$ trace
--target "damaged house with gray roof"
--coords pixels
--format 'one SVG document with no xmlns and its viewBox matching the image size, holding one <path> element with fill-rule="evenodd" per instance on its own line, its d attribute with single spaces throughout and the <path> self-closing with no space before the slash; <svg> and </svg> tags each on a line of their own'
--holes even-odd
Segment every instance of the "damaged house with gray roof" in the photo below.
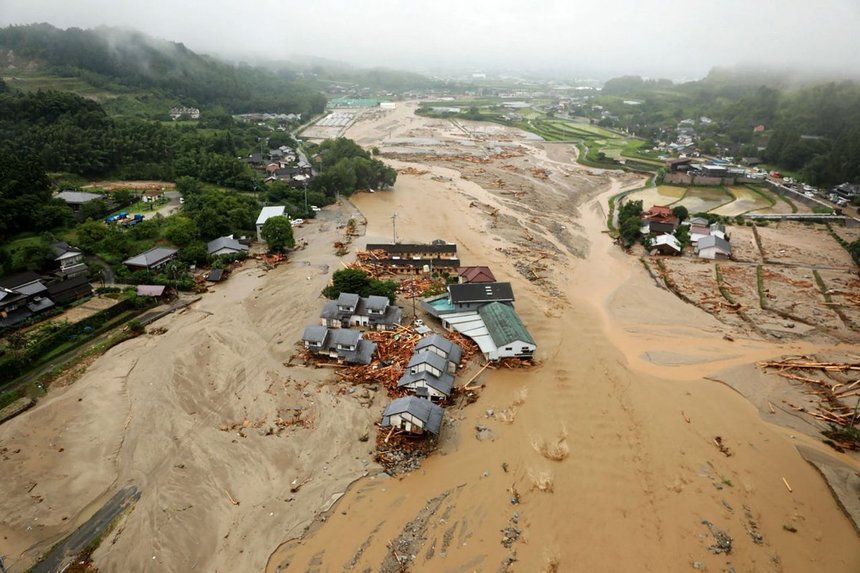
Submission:
<svg viewBox="0 0 860 573">
<path fill-rule="evenodd" d="M 387 297 L 373 295 L 366 297 L 362 297 L 354 293 L 341 293 L 336 300 L 326 302 L 320 314 L 321 325 L 332 328 L 345 328 L 352 327 L 369 328 L 375 330 L 388 330 L 393 329 L 400 325 L 402 318 L 402 308 L 392 305 Z"/>
<path fill-rule="evenodd" d="M 312 325 L 305 328 L 302 338 L 303 345 L 310 352 L 317 355 L 335 359 L 339 362 L 351 364 L 370 364 L 377 347 L 374 342 L 363 339 L 360 331 L 344 328 L 329 329 L 324 326 Z"/>
</svg>

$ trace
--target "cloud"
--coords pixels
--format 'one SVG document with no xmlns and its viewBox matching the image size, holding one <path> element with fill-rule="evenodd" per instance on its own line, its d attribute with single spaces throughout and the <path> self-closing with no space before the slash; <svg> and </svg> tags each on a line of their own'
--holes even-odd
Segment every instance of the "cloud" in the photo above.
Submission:
<svg viewBox="0 0 860 573">
<path fill-rule="evenodd" d="M 48 22 L 60 27 L 124 26 L 182 43 L 195 50 L 239 59 L 254 57 L 283 59 L 293 54 L 309 54 L 363 65 L 418 69 L 553 71 L 608 75 L 624 73 L 677 77 L 701 76 L 714 66 L 742 63 L 860 72 L 860 59 L 856 59 L 856 30 L 860 29 L 860 3 L 855 0 L 727 0 L 612 0 L 594 1 L 428 0 L 397 1 L 393 0 L 260 0 L 250 3 L 233 0 L 152 0 L 126 3 L 113 0 L 3 0 L 0 4 L 0 23 Z"/>
</svg>

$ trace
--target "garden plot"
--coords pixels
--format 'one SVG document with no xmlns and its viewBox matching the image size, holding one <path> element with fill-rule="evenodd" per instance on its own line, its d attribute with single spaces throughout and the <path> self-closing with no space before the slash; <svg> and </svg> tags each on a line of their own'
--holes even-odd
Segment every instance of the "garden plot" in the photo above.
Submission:
<svg viewBox="0 0 860 573">
<path fill-rule="evenodd" d="M 766 261 L 817 267 L 833 267 L 849 269 L 856 268 L 850 256 L 829 233 L 825 225 L 807 225 L 800 223 L 786 221 L 766 227 L 758 226 L 757 230 Z"/>
</svg>

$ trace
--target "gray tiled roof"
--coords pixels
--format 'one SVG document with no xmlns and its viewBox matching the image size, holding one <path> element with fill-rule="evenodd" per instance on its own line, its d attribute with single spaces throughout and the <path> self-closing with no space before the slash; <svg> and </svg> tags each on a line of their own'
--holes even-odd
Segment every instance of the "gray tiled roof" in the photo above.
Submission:
<svg viewBox="0 0 860 573">
<path fill-rule="evenodd" d="M 237 251 L 249 251 L 249 247 L 248 247 L 232 237 L 228 236 L 222 236 L 207 243 L 207 250 L 209 254 L 213 253 L 224 248 L 228 248 Z"/>
<path fill-rule="evenodd" d="M 437 378 L 428 372 L 424 371 L 414 374 L 407 372 L 403 374 L 398 382 L 398 387 L 410 387 L 418 381 L 423 381 L 427 386 L 431 387 L 447 396 L 451 393 L 454 383 L 454 377 L 446 372 Z"/>
<path fill-rule="evenodd" d="M 302 340 L 305 341 L 317 344 L 322 344 L 325 340 L 328 330 L 325 326 L 314 325 L 305 327 Z"/>
<path fill-rule="evenodd" d="M 434 334 L 423 337 L 414 348 L 416 352 L 432 346 L 440 349 L 447 355 L 449 361 L 459 364 L 462 354 L 462 350 L 458 345 L 446 338 L 438 334 Z"/>
<path fill-rule="evenodd" d="M 155 247 L 128 259 L 123 262 L 124 264 L 132 266 L 147 267 L 154 266 L 175 255 L 178 251 L 177 249 L 162 247 Z"/>
<path fill-rule="evenodd" d="M 353 329 L 334 329 L 330 331 L 330 343 L 332 347 L 334 347 L 339 344 L 345 346 L 355 346 L 361 338 L 361 332 Z"/>
<path fill-rule="evenodd" d="M 408 413 L 412 415 L 423 422 L 425 430 L 438 435 L 441 430 L 443 414 L 443 409 L 439 406 L 426 399 L 411 396 L 394 399 L 385 409 L 383 415 L 382 426 L 386 427 L 390 425 L 390 417 L 397 414 Z"/>
<path fill-rule="evenodd" d="M 103 198 L 103 195 L 85 192 L 71 191 L 63 191 L 57 194 L 57 198 L 58 198 L 70 204 L 82 204 L 94 200 Z"/>
<path fill-rule="evenodd" d="M 367 310 L 381 311 L 385 309 L 390 303 L 388 297 L 372 295 L 367 297 L 365 303 Z"/>
<path fill-rule="evenodd" d="M 728 254 L 732 253 L 731 244 L 727 240 L 715 235 L 709 235 L 698 240 L 697 247 L 697 251 L 700 251 L 706 248 L 714 247 Z"/>
<path fill-rule="evenodd" d="M 435 353 L 425 350 L 414 353 L 407 366 L 409 368 L 425 363 L 443 372 L 447 371 L 447 360 Z"/>
<path fill-rule="evenodd" d="M 350 293 L 340 293 L 337 299 L 337 306 L 348 307 L 352 308 L 356 307 L 358 303 L 360 298 L 358 294 Z"/>
<path fill-rule="evenodd" d="M 337 301 L 331 300 L 324 304 L 321 312 L 320 317 L 324 319 L 335 319 L 339 318 L 338 316 Z"/>
</svg>

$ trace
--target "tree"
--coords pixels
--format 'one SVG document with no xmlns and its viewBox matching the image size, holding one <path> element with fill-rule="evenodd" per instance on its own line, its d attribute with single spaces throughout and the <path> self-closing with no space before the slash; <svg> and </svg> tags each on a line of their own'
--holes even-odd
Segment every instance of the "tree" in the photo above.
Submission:
<svg viewBox="0 0 860 573">
<path fill-rule="evenodd" d="M 675 237 L 681 245 L 682 248 L 692 243 L 689 230 L 689 226 L 681 225 L 676 229 L 675 233 Z"/>
<path fill-rule="evenodd" d="M 687 208 L 683 205 L 679 205 L 671 209 L 673 214 L 681 221 L 685 220 L 689 217 L 689 213 Z"/>
<path fill-rule="evenodd" d="M 282 251 L 286 248 L 291 248 L 295 246 L 292 226 L 288 218 L 283 216 L 275 216 L 266 220 L 261 229 L 261 235 L 268 245 L 269 250 L 274 251 Z"/>
<path fill-rule="evenodd" d="M 165 224 L 164 236 L 173 244 L 180 247 L 184 247 L 196 240 L 198 233 L 198 229 L 193 220 L 181 215 L 177 215 L 168 218 Z"/>
<path fill-rule="evenodd" d="M 103 240 L 107 237 L 108 231 L 106 226 L 90 219 L 77 226 L 76 231 L 77 238 L 76 242 L 78 246 L 86 252 L 91 254 L 96 252 L 99 248 Z"/>
<path fill-rule="evenodd" d="M 395 302 L 397 285 L 392 281 L 382 281 L 373 278 L 367 273 L 358 269 L 340 269 L 333 274 L 332 283 L 323 290 L 323 295 L 330 299 L 336 299 L 342 292 L 353 293 L 365 297 L 372 295 L 388 297 L 391 304 Z"/>
<path fill-rule="evenodd" d="M 83 219 L 91 219 L 98 220 L 105 216 L 109 211 L 109 207 L 105 201 L 100 199 L 95 199 L 82 204 L 80 208 L 80 214 Z"/>
</svg>

